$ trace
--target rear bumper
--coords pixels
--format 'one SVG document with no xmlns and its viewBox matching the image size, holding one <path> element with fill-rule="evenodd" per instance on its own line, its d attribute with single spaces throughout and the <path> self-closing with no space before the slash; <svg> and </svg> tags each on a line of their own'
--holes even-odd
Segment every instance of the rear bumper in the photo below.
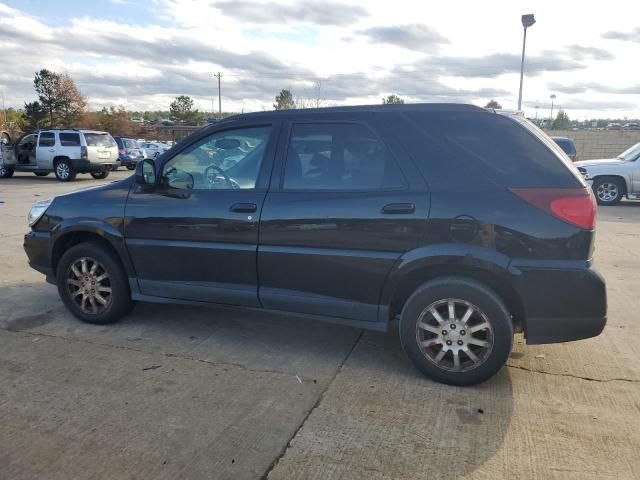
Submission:
<svg viewBox="0 0 640 480">
<path fill-rule="evenodd" d="M 527 343 L 532 344 L 555 343 L 578 340 L 597 336 L 603 331 L 607 320 L 607 302 L 605 280 L 594 270 L 575 262 L 549 262 L 545 265 L 536 265 L 529 262 L 519 264 L 514 262 L 510 268 L 516 275 L 515 287 L 523 304 L 525 317 L 524 322 L 524 330 Z"/>
<path fill-rule="evenodd" d="M 47 281 L 53 282 L 55 276 L 51 265 L 50 256 L 50 241 L 51 235 L 47 232 L 38 232 L 32 231 L 24 235 L 23 247 L 28 258 L 30 267 L 43 274 L 47 277 Z"/>
<path fill-rule="evenodd" d="M 90 162 L 89 160 L 84 160 L 74 159 L 76 160 L 71 160 L 72 166 L 77 173 L 85 173 L 98 172 L 109 171 L 117 169 L 120 165 L 120 160 L 114 160 L 109 162 L 101 163 Z"/>
</svg>

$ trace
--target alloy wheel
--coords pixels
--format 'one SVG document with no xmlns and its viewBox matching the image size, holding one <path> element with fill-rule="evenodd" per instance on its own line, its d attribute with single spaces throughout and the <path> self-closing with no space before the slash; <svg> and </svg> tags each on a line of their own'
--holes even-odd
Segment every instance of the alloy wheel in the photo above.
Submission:
<svg viewBox="0 0 640 480">
<path fill-rule="evenodd" d="M 604 202 L 610 202 L 615 200 L 618 196 L 619 192 L 618 187 L 615 183 L 607 182 L 603 182 L 598 185 L 596 192 L 597 198 Z"/>
<path fill-rule="evenodd" d="M 71 299 L 84 313 L 93 315 L 102 313 L 110 304 L 112 300 L 112 288 L 109 274 L 97 260 L 89 257 L 81 257 L 72 263 L 67 270 L 66 279 L 67 289 Z"/>
<path fill-rule="evenodd" d="M 70 174 L 70 170 L 68 165 L 64 162 L 60 162 L 56 167 L 56 172 L 59 178 L 63 179 L 67 179 L 68 178 Z"/>
<path fill-rule="evenodd" d="M 422 311 L 416 324 L 416 339 L 421 352 L 427 359 L 441 369 L 459 372 L 471 370 L 484 363 L 492 351 L 494 343 L 494 338 L 491 324 L 486 316 L 478 307 L 462 299 L 449 298 L 434 302 Z"/>
</svg>

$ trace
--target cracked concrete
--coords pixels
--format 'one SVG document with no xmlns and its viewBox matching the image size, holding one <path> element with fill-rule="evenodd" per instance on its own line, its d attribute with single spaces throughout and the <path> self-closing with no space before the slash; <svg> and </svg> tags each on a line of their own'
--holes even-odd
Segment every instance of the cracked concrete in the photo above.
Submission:
<svg viewBox="0 0 640 480">
<path fill-rule="evenodd" d="M 65 311 L 53 286 L 45 284 L 41 275 L 27 267 L 21 244 L 27 210 L 35 198 L 99 183 L 85 178 L 71 185 L 17 174 L 11 181 L 0 181 L 4 203 L 0 207 L 5 247 L 0 253 L 0 475 L 10 479 L 128 478 L 330 479 L 459 478 L 640 479 L 640 350 L 640 326 L 636 314 L 640 309 L 640 258 L 635 239 L 640 233 L 640 204 L 633 202 L 600 211 L 595 264 L 609 282 L 609 325 L 599 338 L 559 345 L 525 346 L 522 336 L 517 336 L 508 366 L 489 382 L 473 388 L 448 387 L 430 382 L 418 374 L 403 355 L 395 329 L 386 334 L 302 321 L 294 317 L 228 309 L 139 304 L 125 321 L 111 326 L 83 325 Z"/>
</svg>

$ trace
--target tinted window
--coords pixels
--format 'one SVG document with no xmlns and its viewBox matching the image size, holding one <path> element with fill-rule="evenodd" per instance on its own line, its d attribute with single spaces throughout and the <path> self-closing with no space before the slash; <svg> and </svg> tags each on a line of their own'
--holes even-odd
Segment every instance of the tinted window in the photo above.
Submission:
<svg viewBox="0 0 640 480">
<path fill-rule="evenodd" d="M 167 162 L 164 168 L 164 175 L 167 186 L 179 188 L 190 188 L 200 190 L 223 189 L 250 189 L 255 188 L 261 163 L 264 156 L 271 130 L 270 126 L 253 128 L 229 130 L 212 134 L 191 145 Z"/>
<path fill-rule="evenodd" d="M 428 181 L 429 174 L 429 162 L 435 162 L 451 168 L 460 163 L 489 178 L 495 183 L 508 187 L 568 187 L 581 185 L 568 159 L 554 149 L 553 142 L 543 134 L 539 134 L 523 119 L 485 112 L 407 112 L 404 117 L 423 135 L 418 140 L 421 144 L 421 158 L 415 158 Z"/>
<path fill-rule="evenodd" d="M 61 146 L 80 146 L 80 138 L 78 133 L 60 133 L 59 136 Z"/>
<path fill-rule="evenodd" d="M 50 147 L 55 146 L 55 134 L 52 132 L 43 132 L 42 134 L 41 132 L 39 139 L 39 144 L 37 144 L 41 147 Z"/>
<path fill-rule="evenodd" d="M 404 187 L 405 183 L 403 176 L 385 146 L 367 127 L 355 124 L 297 124 L 292 127 L 287 154 L 284 184 L 284 189 L 329 190 L 371 190 Z"/>
<path fill-rule="evenodd" d="M 109 134 L 93 133 L 84 133 L 85 138 L 87 146 L 98 147 L 111 147 L 116 146 L 115 140 Z"/>
</svg>

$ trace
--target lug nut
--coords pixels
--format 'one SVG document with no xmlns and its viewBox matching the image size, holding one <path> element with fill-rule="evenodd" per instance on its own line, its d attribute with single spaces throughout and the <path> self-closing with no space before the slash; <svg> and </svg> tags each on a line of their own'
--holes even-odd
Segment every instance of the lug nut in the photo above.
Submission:
<svg viewBox="0 0 640 480">
<path fill-rule="evenodd" d="M 448 334 L 447 330 L 442 330 L 442 335 L 444 336 Z"/>
<path fill-rule="evenodd" d="M 451 340 L 447 340 L 446 343 L 446 344 L 450 346 L 451 344 L 452 346 L 452 342 Z"/>
<path fill-rule="evenodd" d="M 462 340 L 458 340 L 457 343 L 459 346 L 462 346 L 464 342 Z"/>
<path fill-rule="evenodd" d="M 460 333 L 460 335 L 465 335 L 466 333 L 466 331 L 465 330 L 461 330 Z"/>
<path fill-rule="evenodd" d="M 452 330 L 455 330 L 456 327 L 455 324 L 451 324 L 450 327 Z"/>
</svg>

